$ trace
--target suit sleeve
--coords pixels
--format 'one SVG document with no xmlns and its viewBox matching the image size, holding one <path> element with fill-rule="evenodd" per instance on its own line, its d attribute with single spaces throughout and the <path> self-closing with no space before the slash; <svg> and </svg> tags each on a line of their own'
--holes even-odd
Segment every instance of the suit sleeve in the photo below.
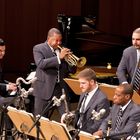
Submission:
<svg viewBox="0 0 140 140">
<path fill-rule="evenodd" d="M 127 75 L 127 67 L 126 66 L 127 62 L 127 58 L 125 54 L 125 53 L 124 51 L 120 62 L 118 66 L 117 71 L 116 73 L 119 80 L 119 83 L 126 82 L 127 80 L 126 73 Z"/>
<path fill-rule="evenodd" d="M 46 50 L 43 50 L 43 46 L 35 46 L 33 49 L 34 59 L 36 64 L 38 68 L 45 70 L 51 68 L 58 68 L 59 64 L 58 59 L 57 61 L 57 56 L 53 56 L 53 53 L 52 56 L 50 53 L 52 53 L 52 52 L 48 53 L 50 52 L 47 52 Z M 46 53 L 45 55 L 45 51 L 46 51 Z"/>
<path fill-rule="evenodd" d="M 6 92 L 7 94 L 6 88 L 6 84 L 2 83 L 0 83 L 0 95 L 2 96 L 6 96 L 7 95 Z"/>
<path fill-rule="evenodd" d="M 99 102 L 95 110 L 97 110 L 98 113 L 102 108 L 103 110 L 103 107 L 106 111 L 105 115 L 99 120 L 93 120 L 89 119 L 87 126 L 86 124 L 87 128 L 87 132 L 91 133 L 91 134 L 97 131 L 101 124 L 104 119 L 108 116 L 109 112 L 109 103 L 107 99 L 105 98 L 100 102 Z"/>
</svg>

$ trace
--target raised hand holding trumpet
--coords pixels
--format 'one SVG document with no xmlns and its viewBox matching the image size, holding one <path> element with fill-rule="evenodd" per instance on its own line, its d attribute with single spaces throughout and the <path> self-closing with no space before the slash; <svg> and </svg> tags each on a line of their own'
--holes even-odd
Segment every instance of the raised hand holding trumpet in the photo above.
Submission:
<svg viewBox="0 0 140 140">
<path fill-rule="evenodd" d="M 62 59 L 64 58 L 67 63 L 71 66 L 83 67 L 86 63 L 86 61 L 87 61 L 85 57 L 81 57 L 79 58 L 72 53 L 70 49 L 66 48 L 63 48 L 59 46 L 57 47 L 60 49 L 60 53 L 59 58 Z"/>
<path fill-rule="evenodd" d="M 67 48 L 62 48 L 60 46 L 58 47 L 60 49 L 60 54 L 59 54 L 59 57 L 60 59 L 64 59 L 65 58 L 65 59 L 68 59 L 69 55 L 73 53 L 70 51 L 70 49 Z M 60 48 L 61 48 L 61 49 Z"/>
</svg>

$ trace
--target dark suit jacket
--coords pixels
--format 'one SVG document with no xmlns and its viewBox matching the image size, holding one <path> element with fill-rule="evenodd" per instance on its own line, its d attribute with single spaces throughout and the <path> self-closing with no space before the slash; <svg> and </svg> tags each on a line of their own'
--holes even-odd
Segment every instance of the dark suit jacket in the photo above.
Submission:
<svg viewBox="0 0 140 140">
<path fill-rule="evenodd" d="M 3 96 L 7 96 L 6 86 L 7 82 L 6 84 L 3 78 L 2 68 L 0 64 L 0 95 Z"/>
<path fill-rule="evenodd" d="M 4 80 L 2 70 L 1 64 L 0 66 L 0 106 L 6 104 L 4 105 L 8 104 L 11 105 L 9 104 L 13 102 L 11 102 L 13 99 L 13 97 L 10 97 L 10 96 L 6 90 L 6 84 L 8 84 L 8 81 Z"/>
<path fill-rule="evenodd" d="M 34 90 L 33 94 L 38 97 L 42 99 L 46 99 L 47 100 L 51 98 L 53 93 L 54 87 L 56 83 L 57 73 L 59 65 L 56 55 L 55 57 L 51 49 L 47 44 L 46 42 L 35 46 L 33 49 L 34 58 L 36 66 L 37 66 L 36 70 L 36 74 L 37 80 L 34 84 Z"/>
<path fill-rule="evenodd" d="M 46 42 L 35 46 L 33 49 L 34 58 L 36 66 L 37 66 L 36 70 L 36 74 L 37 80 L 34 84 L 34 93 L 33 91 L 34 96 L 39 97 L 39 98 L 49 100 L 52 96 L 53 92 L 56 82 L 58 71 L 58 67 L 60 70 L 60 80 L 62 81 L 63 78 L 67 77 L 68 73 L 71 72 L 67 63 L 63 60 L 62 60 L 60 65 L 58 62 L 57 56 L 55 56 L 51 49 Z"/>
<path fill-rule="evenodd" d="M 117 69 L 117 73 L 116 73 L 120 83 L 125 82 L 123 81 L 128 81 L 130 83 L 132 79 L 135 69 L 137 62 L 137 53 L 136 48 L 135 48 L 133 46 L 126 48 L 123 52 L 123 54 L 120 62 Z"/>
<path fill-rule="evenodd" d="M 128 135 L 133 135 L 133 134 L 136 130 L 137 129 L 136 122 L 137 124 L 140 120 L 140 106 L 135 104 L 132 100 L 130 103 L 124 111 L 122 118 L 122 121 L 120 126 L 119 129 L 118 133 L 127 133 L 124 136 L 125 137 L 130 136 Z M 106 132 L 108 125 L 108 121 L 111 120 L 112 124 L 111 123 L 111 128 L 112 128 L 110 132 L 110 135 L 114 135 L 116 134 L 115 129 L 116 126 L 115 125 L 117 117 L 117 114 L 119 110 L 120 106 L 116 105 L 114 105 L 111 110 L 110 114 L 109 115 L 102 124 L 99 129 L 102 129 L 105 135 L 106 133 Z M 111 139 L 115 138 L 113 139 L 121 139 L 119 138 L 123 136 L 120 136 L 115 136 Z"/>
<path fill-rule="evenodd" d="M 102 91 L 98 88 L 97 90 L 91 99 L 86 108 L 83 116 L 83 120 L 82 124 L 83 126 L 81 130 L 85 131 L 86 132 L 91 133 L 91 134 L 98 130 L 99 126 L 100 126 L 102 121 L 106 118 L 109 112 L 109 102 L 105 94 L 101 92 Z M 105 116 L 104 114 L 103 118 L 98 121 L 97 120 L 93 120 L 91 119 L 92 115 L 91 111 L 92 112 L 94 110 L 98 112 L 102 109 L 105 109 L 106 111 Z M 77 128 L 76 124 L 77 124 L 79 117 L 79 112 L 80 106 L 84 97 L 84 95 L 83 93 L 80 97 L 80 99 L 78 104 L 78 108 L 76 112 L 75 125 L 76 129 Z"/>
</svg>

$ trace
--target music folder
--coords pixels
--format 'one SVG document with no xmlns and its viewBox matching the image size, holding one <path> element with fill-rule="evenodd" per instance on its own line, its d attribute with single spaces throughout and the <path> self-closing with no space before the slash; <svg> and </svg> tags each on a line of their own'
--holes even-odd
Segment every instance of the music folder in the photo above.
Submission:
<svg viewBox="0 0 140 140">
<path fill-rule="evenodd" d="M 39 137 L 40 140 L 72 140 L 71 136 L 68 131 L 65 125 L 58 122 L 49 120 L 48 118 L 42 117 L 41 117 L 39 121 L 40 132 Z M 33 114 L 22 110 L 17 110 L 16 108 L 9 106 L 8 107 L 8 114 L 18 131 L 27 135 L 29 135 L 37 138 L 37 129 L 35 126 L 29 133 L 29 131 L 32 127 L 34 124 L 35 120 Z"/>
<path fill-rule="evenodd" d="M 35 119 L 32 113 L 29 113 L 23 110 L 17 110 L 16 108 L 9 106 L 7 107 L 8 111 L 7 113 L 10 118 L 18 131 L 24 134 L 29 135 L 35 137 L 37 137 L 37 128 L 35 127 L 29 132 L 28 132 L 33 125 L 35 121 Z M 42 140 L 46 140 L 44 136 L 41 131 L 40 129 L 39 132 L 39 138 Z"/>
<path fill-rule="evenodd" d="M 80 131 L 79 136 L 80 140 L 95 140 L 97 138 L 95 137 L 89 133 L 82 131 Z"/>
<path fill-rule="evenodd" d="M 53 121 L 51 121 L 43 117 L 40 119 L 40 125 L 42 129 L 42 131 L 45 136 L 45 138 L 46 136 L 48 140 L 72 140 L 72 138 L 65 125 L 61 123 L 51 120 Z"/>
</svg>

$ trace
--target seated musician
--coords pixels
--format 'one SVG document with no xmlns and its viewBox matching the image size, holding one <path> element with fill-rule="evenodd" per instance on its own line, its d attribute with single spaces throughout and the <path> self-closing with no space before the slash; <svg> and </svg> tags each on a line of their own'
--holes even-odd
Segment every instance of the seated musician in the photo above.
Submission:
<svg viewBox="0 0 140 140">
<path fill-rule="evenodd" d="M 13 126 L 11 121 L 9 117 L 8 116 L 5 112 L 6 112 L 6 108 L 5 106 L 11 105 L 14 97 L 10 97 L 9 94 L 9 92 L 16 91 L 17 89 L 17 85 L 14 83 L 9 82 L 5 80 L 4 81 L 2 70 L 1 63 L 4 56 L 5 55 L 6 47 L 4 40 L 0 38 L 0 113 L 1 117 L 0 115 L 1 120 L 0 120 L 1 122 L 0 131 L 6 130 L 5 131 L 5 139 L 9 140 L 13 140 L 12 134 L 11 130 Z M 0 132 L 0 134 L 1 133 L 3 132 Z M 4 127 L 6 128 L 3 128 Z"/>
<path fill-rule="evenodd" d="M 95 72 L 91 69 L 89 68 L 87 68 L 83 70 L 77 75 L 77 77 L 80 83 L 80 87 L 82 91 L 82 93 L 79 100 L 78 107 L 75 113 L 74 123 L 74 127 L 79 130 L 81 130 L 92 134 L 93 133 L 99 129 L 99 127 L 104 119 L 108 116 L 109 112 L 109 102 L 106 96 L 99 88 L 96 80 L 96 76 Z M 93 115 L 92 117 L 92 112 L 101 112 L 99 111 L 103 109 L 105 110 L 103 116 L 99 118 L 97 118 Z M 65 120 L 63 115 L 62 121 L 60 122 L 62 122 Z"/>
<path fill-rule="evenodd" d="M 123 138 L 126 139 L 127 137 L 128 136 L 133 135 L 137 129 L 137 127 L 136 122 L 137 124 L 140 120 L 140 106 L 136 104 L 132 101 L 133 91 L 133 89 L 131 85 L 127 84 L 120 84 L 115 90 L 115 94 L 113 100 L 114 104 L 111 111 L 109 115 L 102 123 L 98 131 L 93 134 L 94 136 L 98 136 L 102 138 L 108 136 L 111 138 L 109 139 L 115 139 L 115 140 Z M 111 122 L 111 124 L 108 123 Z"/>
</svg>

